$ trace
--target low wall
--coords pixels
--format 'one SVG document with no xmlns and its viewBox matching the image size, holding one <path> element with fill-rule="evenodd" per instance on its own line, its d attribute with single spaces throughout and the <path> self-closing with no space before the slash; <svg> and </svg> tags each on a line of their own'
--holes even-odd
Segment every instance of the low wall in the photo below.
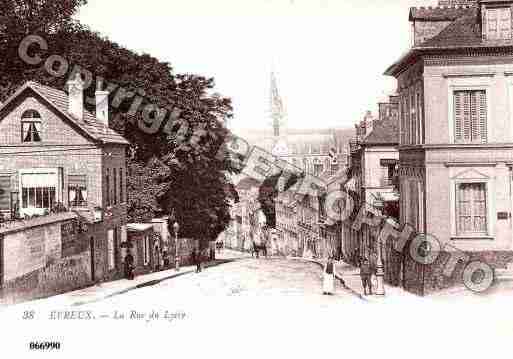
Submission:
<svg viewBox="0 0 513 359">
<path fill-rule="evenodd" d="M 10 303 L 46 297 L 85 287 L 91 284 L 91 255 L 89 249 L 89 243 L 77 234 L 77 221 L 73 218 L 66 218 L 62 217 L 55 217 L 55 222 L 50 222 L 32 227 L 29 222 L 25 228 L 16 228 L 12 231 L 3 231 L 0 242 L 2 247 L 1 256 L 2 269 L 1 278 L 1 289 L 0 294 L 4 303 Z"/>
<path fill-rule="evenodd" d="M 513 251 L 481 251 L 479 252 L 466 252 L 470 259 L 466 262 L 458 262 L 450 277 L 444 275 L 443 272 L 449 259 L 452 255 L 447 252 L 440 252 L 435 263 L 428 265 L 423 265 L 416 262 L 407 254 L 404 258 L 404 280 L 403 285 L 405 290 L 418 295 L 423 296 L 429 295 L 445 289 L 464 286 L 463 277 L 463 271 L 470 262 L 476 261 L 480 261 L 489 265 L 492 269 L 503 268 L 510 262 L 513 261 Z"/>
</svg>

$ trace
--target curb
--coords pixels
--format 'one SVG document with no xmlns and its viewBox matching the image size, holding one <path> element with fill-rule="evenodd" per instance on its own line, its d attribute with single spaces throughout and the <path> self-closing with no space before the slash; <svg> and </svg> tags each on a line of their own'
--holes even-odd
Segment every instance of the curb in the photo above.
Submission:
<svg viewBox="0 0 513 359">
<path fill-rule="evenodd" d="M 164 277 L 157 279 L 150 280 L 143 282 L 137 284 L 123 289 L 115 291 L 102 297 L 84 301 L 79 301 L 71 304 L 71 306 L 79 306 L 98 302 L 107 299 L 120 295 L 128 293 L 128 292 L 146 287 L 156 285 L 162 282 L 188 274 L 195 273 L 195 269 L 191 269 L 186 271 L 180 272 Z M 234 259 L 218 260 L 213 261 L 215 262 L 206 263 L 203 268 L 208 268 L 232 262 L 242 258 L 232 258 Z"/>
<path fill-rule="evenodd" d="M 335 278 L 339 280 L 343 286 L 344 289 L 349 292 L 363 301 L 368 302 L 370 301 L 358 292 L 351 288 L 346 285 L 344 279 L 343 281 L 342 275 L 335 270 Z M 286 257 L 286 259 L 296 260 L 308 262 L 317 264 L 323 267 L 324 265 L 321 261 L 313 259 L 310 259 L 298 257 Z"/>
</svg>

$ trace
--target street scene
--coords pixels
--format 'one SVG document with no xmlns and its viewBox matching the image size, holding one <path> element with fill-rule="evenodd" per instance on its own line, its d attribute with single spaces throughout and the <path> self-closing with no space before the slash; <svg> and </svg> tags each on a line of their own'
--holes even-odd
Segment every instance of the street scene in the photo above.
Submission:
<svg viewBox="0 0 513 359">
<path fill-rule="evenodd" d="M 484 340 L 497 349 L 513 332 L 509 299 L 513 290 L 513 0 L 396 0 L 382 5 L 370 0 L 187 0 L 150 0 L 146 4 L 116 0 L 0 0 L 0 327 L 12 333 L 8 345 L 30 352 L 45 351 L 63 355 L 148 355 L 150 347 L 157 355 L 212 356 L 222 348 L 227 356 L 387 356 L 429 355 L 430 348 L 461 356 L 489 355 L 485 348 L 470 345 Z M 436 333 L 440 344 L 426 343 Z M 89 332 L 87 340 L 75 333 Z"/>
</svg>

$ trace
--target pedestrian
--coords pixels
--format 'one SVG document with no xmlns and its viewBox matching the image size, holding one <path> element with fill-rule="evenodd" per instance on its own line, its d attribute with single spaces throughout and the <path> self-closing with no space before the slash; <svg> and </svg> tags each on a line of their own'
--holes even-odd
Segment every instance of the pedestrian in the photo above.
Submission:
<svg viewBox="0 0 513 359">
<path fill-rule="evenodd" d="M 372 269 L 368 259 L 364 257 L 361 261 L 360 270 L 360 274 L 364 291 L 364 295 L 367 295 L 367 288 L 370 295 L 372 295 L 372 285 L 371 283 Z"/>
<path fill-rule="evenodd" d="M 163 264 L 165 268 L 168 268 L 170 266 L 170 262 L 169 257 L 167 250 L 164 250 L 163 253 Z"/>
<path fill-rule="evenodd" d="M 323 278 L 323 295 L 333 295 L 334 291 L 334 282 L 335 276 L 334 271 L 334 267 L 333 258 L 329 257 L 325 266 L 324 265 Z"/>
<path fill-rule="evenodd" d="M 193 249 L 192 254 L 191 252 L 192 261 L 193 265 L 196 265 L 196 273 L 198 273 L 199 272 L 198 267 L 199 260 L 198 259 L 198 253 L 196 249 Z"/>
<path fill-rule="evenodd" d="M 133 280 L 135 276 L 134 275 L 134 258 L 131 253 L 130 250 L 127 250 L 127 253 L 125 257 L 124 264 L 125 278 L 130 279 L 128 280 Z"/>
</svg>

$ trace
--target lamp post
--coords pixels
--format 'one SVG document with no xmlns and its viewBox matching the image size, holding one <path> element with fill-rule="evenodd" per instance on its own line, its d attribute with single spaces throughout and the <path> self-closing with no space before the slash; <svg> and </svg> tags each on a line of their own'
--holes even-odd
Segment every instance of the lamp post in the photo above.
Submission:
<svg viewBox="0 0 513 359">
<path fill-rule="evenodd" d="M 175 221 L 173 225 L 174 232 L 175 236 L 175 267 L 176 271 L 179 271 L 180 260 L 178 254 L 178 244 L 179 246 L 178 239 L 178 232 L 180 227 L 178 223 L 178 222 Z"/>
<path fill-rule="evenodd" d="M 385 295 L 384 278 L 384 268 L 382 252 L 382 244 L 380 240 L 377 240 L 377 249 L 376 272 L 376 285 L 375 294 L 383 296 Z M 381 213 L 383 213 L 384 203 L 379 200 L 376 207 L 379 208 Z M 380 234 L 375 234 L 378 235 Z"/>
</svg>

